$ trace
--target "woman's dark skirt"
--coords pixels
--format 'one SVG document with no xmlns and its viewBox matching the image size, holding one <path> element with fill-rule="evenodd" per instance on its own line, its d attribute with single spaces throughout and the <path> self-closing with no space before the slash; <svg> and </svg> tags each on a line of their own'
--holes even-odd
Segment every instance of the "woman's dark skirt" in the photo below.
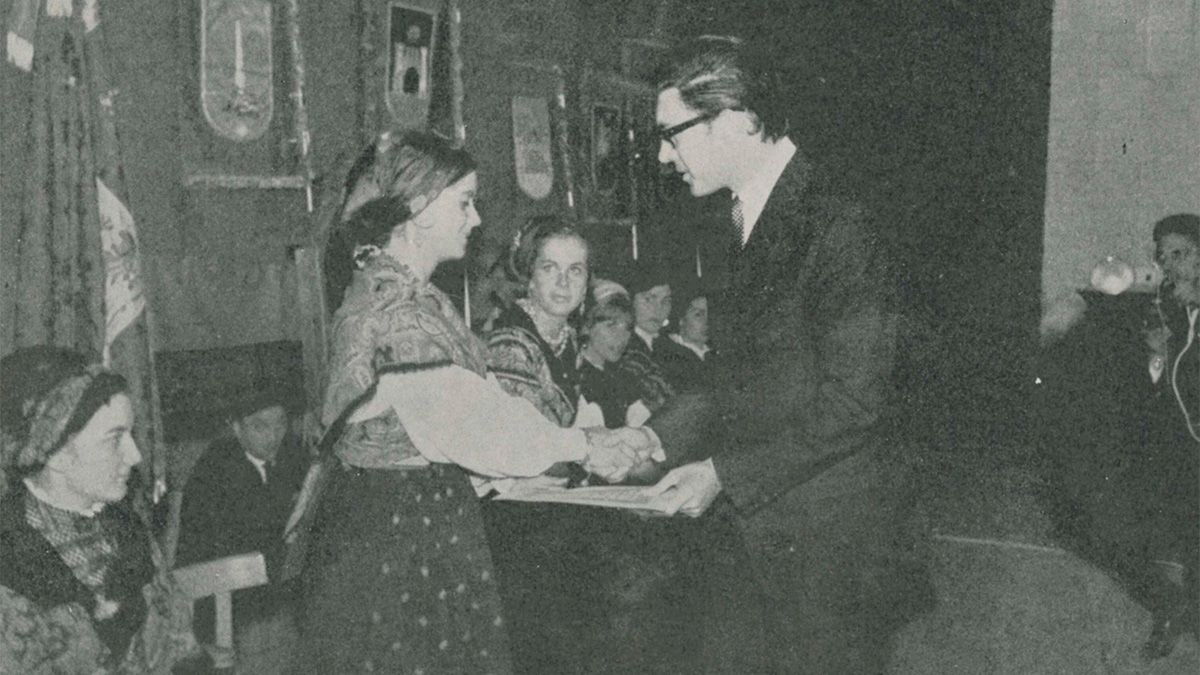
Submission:
<svg viewBox="0 0 1200 675">
<path fill-rule="evenodd" d="M 511 673 L 504 621 L 476 495 L 465 473 L 453 465 L 435 465 L 415 470 L 335 469 L 320 503 L 306 575 L 307 605 L 303 673 Z"/>
</svg>

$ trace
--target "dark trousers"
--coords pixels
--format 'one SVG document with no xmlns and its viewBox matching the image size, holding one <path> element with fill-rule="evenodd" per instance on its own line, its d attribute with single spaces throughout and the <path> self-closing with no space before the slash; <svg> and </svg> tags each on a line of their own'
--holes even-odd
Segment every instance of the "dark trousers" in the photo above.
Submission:
<svg viewBox="0 0 1200 675">
<path fill-rule="evenodd" d="M 883 672 L 889 659 L 892 634 L 909 619 L 932 606 L 932 588 L 902 568 L 897 551 L 896 533 L 903 523 L 903 477 L 885 472 L 869 454 L 862 454 L 848 459 L 787 494 L 757 514 L 742 519 L 742 527 L 752 564 L 761 584 L 769 628 L 769 646 L 776 673 L 795 673 L 868 675 Z"/>
</svg>

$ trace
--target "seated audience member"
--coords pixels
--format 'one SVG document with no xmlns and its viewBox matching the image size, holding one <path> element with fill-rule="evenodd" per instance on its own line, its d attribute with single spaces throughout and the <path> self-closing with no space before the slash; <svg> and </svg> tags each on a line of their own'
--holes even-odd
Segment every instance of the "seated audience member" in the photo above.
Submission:
<svg viewBox="0 0 1200 675">
<path fill-rule="evenodd" d="M 645 420 L 649 412 L 639 401 L 640 393 L 637 381 L 625 371 L 618 370 L 615 365 L 619 360 L 631 338 L 633 327 L 632 306 L 623 288 L 612 282 L 597 285 L 593 293 L 596 301 L 585 314 L 581 329 L 582 345 L 580 356 L 579 374 L 581 395 L 588 402 L 601 407 L 606 427 L 615 428 Z"/>
<path fill-rule="evenodd" d="M 489 543 L 498 573 L 516 672 L 583 672 L 600 651 L 595 642 L 605 631 L 605 586 L 611 575 L 604 573 L 605 546 L 598 540 L 604 531 L 629 529 L 609 513 L 594 509 L 553 504 L 515 504 L 490 500 L 483 502 Z M 586 407 L 580 405 L 577 338 L 569 319 L 583 303 L 588 289 L 589 246 L 577 229 L 553 216 L 531 218 L 518 232 L 509 255 L 509 275 L 522 287 L 521 297 L 499 316 L 492 331 L 487 334 L 488 368 L 506 392 L 529 402 L 549 421 L 561 427 L 588 425 Z M 587 476 L 577 464 L 562 464 L 547 473 L 580 481 Z"/>
<path fill-rule="evenodd" d="M 667 274 L 662 266 L 642 261 L 635 267 L 626 286 L 631 298 L 634 314 L 633 336 L 616 367 L 630 374 L 639 385 L 639 397 L 651 412 L 657 411 L 675 392 L 654 352 L 663 339 L 660 335 L 663 327 L 667 324 L 672 304 L 672 291 Z"/>
<path fill-rule="evenodd" d="M 668 380 L 677 391 L 701 389 L 706 383 L 706 358 L 708 351 L 708 319 L 707 296 L 701 288 L 684 286 L 673 299 L 667 340 L 659 340 L 655 358 L 662 364 Z"/>
<path fill-rule="evenodd" d="M 1141 515 L 1130 529 L 1134 530 L 1134 549 L 1142 556 L 1133 584 L 1140 585 L 1155 619 L 1152 631 L 1142 653 L 1149 659 L 1170 655 L 1181 634 L 1200 630 L 1198 606 L 1197 565 L 1200 560 L 1200 408 L 1200 342 L 1197 338 L 1197 318 L 1200 313 L 1200 216 L 1179 213 L 1156 222 L 1153 232 L 1157 259 L 1164 272 L 1161 299 L 1162 325 L 1151 340 L 1150 375 L 1157 382 L 1151 412 L 1149 441 L 1134 458 L 1133 472 Z M 1182 573 L 1168 574 L 1173 569 Z"/>
<path fill-rule="evenodd" d="M 177 558 L 179 566 L 251 552 L 262 552 L 267 563 L 269 579 L 274 580 L 282 563 L 284 528 L 308 466 L 307 458 L 296 436 L 289 432 L 289 418 L 285 394 L 271 387 L 242 393 L 228 409 L 228 430 L 209 446 L 192 470 L 184 491 Z M 235 622 L 239 625 L 249 624 L 280 610 L 292 595 L 289 588 L 276 586 L 235 592 Z M 211 598 L 197 602 L 195 623 L 197 634 L 202 640 L 210 639 L 213 626 Z"/>
<path fill-rule="evenodd" d="M 295 435 L 289 432 L 289 416 L 284 394 L 275 390 L 264 389 L 243 394 L 229 407 L 226 431 L 207 448 L 192 470 L 184 492 L 177 560 L 182 565 L 255 551 L 262 552 L 273 568 L 282 550 L 283 530 L 308 465 L 307 458 Z"/>
<path fill-rule="evenodd" d="M 20 349 L 0 361 L 0 429 L 3 433 L 0 461 L 9 482 L 0 502 L 0 665 L 0 672 L 27 675 L 58 673 L 182 673 L 186 663 L 200 670 L 203 657 L 191 632 L 190 602 L 176 590 L 144 521 L 132 507 L 126 482 L 141 456 L 132 436 L 133 409 L 124 377 L 87 362 L 76 352 L 51 346 Z"/>
</svg>

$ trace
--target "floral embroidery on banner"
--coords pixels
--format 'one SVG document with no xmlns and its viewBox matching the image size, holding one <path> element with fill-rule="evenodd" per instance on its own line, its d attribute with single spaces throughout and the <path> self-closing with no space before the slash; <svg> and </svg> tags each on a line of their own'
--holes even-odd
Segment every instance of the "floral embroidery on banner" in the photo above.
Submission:
<svg viewBox="0 0 1200 675">
<path fill-rule="evenodd" d="M 106 270 L 104 364 L 111 363 L 110 347 L 121 332 L 136 321 L 145 308 L 145 298 L 140 266 L 135 225 L 132 215 L 121 201 L 104 183 L 101 179 L 97 178 L 96 182 L 100 216 L 102 253 Z"/>
</svg>

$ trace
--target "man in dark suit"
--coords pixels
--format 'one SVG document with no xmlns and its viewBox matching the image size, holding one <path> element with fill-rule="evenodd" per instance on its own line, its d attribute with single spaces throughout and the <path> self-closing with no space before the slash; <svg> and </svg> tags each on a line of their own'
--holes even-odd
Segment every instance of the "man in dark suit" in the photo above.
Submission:
<svg viewBox="0 0 1200 675">
<path fill-rule="evenodd" d="M 734 197 L 732 219 L 737 228 L 728 290 L 711 298 L 713 389 L 703 397 L 679 396 L 649 422 L 676 463 L 711 455 L 673 469 L 656 488 L 665 507 L 695 516 L 702 513 L 722 491 L 731 501 L 763 591 L 771 652 L 778 673 L 879 673 L 885 665 L 889 625 L 883 614 L 887 552 L 879 549 L 892 527 L 890 502 L 895 486 L 879 459 L 891 444 L 883 435 L 894 346 L 889 284 L 863 208 L 835 192 L 794 145 L 787 132 L 800 120 L 789 119 L 779 78 L 771 78 L 768 55 L 756 55 L 734 38 L 701 38 L 679 51 L 659 89 L 656 113 L 661 138 L 659 160 L 677 170 L 697 198 L 726 188 Z"/>
<path fill-rule="evenodd" d="M 272 387 L 247 392 L 235 398 L 228 411 L 228 432 L 213 442 L 197 462 L 185 487 L 180 519 L 180 534 L 177 555 L 178 564 L 183 565 L 250 552 L 261 552 L 266 559 L 269 578 L 273 583 L 284 551 L 283 531 L 308 465 L 302 448 L 290 432 L 286 396 Z M 275 612 L 288 600 L 292 590 L 273 584 L 269 587 L 237 592 L 234 602 L 235 622 L 240 625 Z M 202 640 L 212 629 L 210 602 L 197 607 L 196 627 Z"/>
</svg>

